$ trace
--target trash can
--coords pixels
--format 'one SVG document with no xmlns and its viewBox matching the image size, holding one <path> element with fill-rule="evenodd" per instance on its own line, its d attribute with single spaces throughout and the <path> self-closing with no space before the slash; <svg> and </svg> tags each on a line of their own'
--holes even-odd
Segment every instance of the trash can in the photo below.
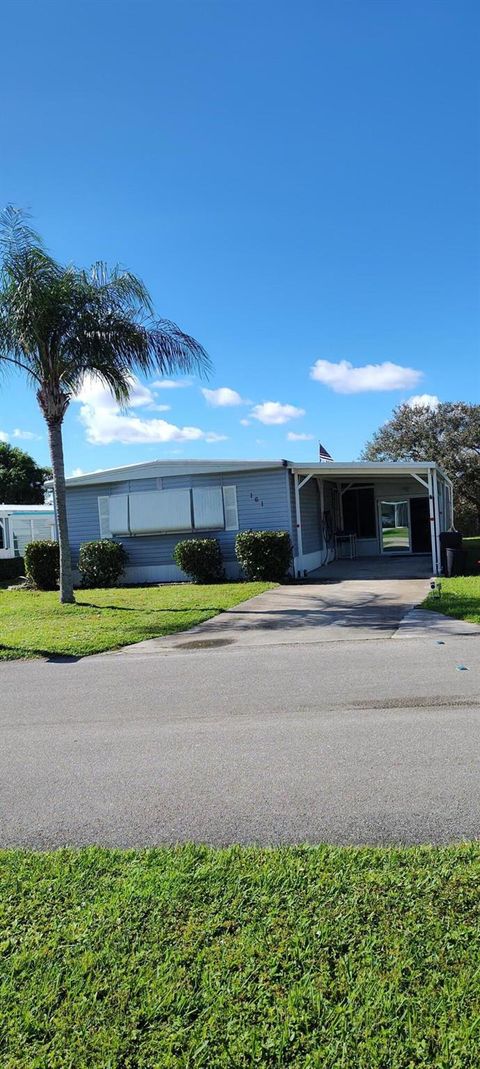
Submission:
<svg viewBox="0 0 480 1069">
<path fill-rule="evenodd" d="M 462 546 L 462 533 L 452 530 L 450 531 L 444 531 L 440 533 L 441 566 L 443 574 L 449 575 L 453 573 L 448 572 L 447 559 L 447 549 L 454 549 L 461 550 Z"/>
<path fill-rule="evenodd" d="M 466 554 L 464 550 L 460 548 L 456 548 L 446 547 L 446 575 L 449 577 L 461 575 L 465 574 L 465 564 Z"/>
</svg>

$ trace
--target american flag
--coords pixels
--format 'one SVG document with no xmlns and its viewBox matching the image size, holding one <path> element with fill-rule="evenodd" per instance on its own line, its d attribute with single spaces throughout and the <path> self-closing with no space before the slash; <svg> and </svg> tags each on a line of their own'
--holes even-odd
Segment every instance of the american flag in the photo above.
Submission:
<svg viewBox="0 0 480 1069">
<path fill-rule="evenodd" d="M 332 457 L 323 445 L 319 442 L 319 461 L 333 461 Z"/>
</svg>

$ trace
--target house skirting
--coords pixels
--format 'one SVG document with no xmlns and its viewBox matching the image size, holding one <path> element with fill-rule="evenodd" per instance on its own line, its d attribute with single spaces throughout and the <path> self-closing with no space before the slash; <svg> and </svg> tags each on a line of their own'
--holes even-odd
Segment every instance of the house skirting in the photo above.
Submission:
<svg viewBox="0 0 480 1069">
<path fill-rule="evenodd" d="M 304 572 L 311 572 L 331 562 L 335 556 L 333 548 L 328 548 L 309 553 L 305 553 L 300 556 L 294 557 L 294 570 L 295 576 Z"/>
<path fill-rule="evenodd" d="M 190 581 L 188 576 L 174 564 L 169 565 L 133 566 L 127 566 L 119 585 L 121 585 L 186 582 Z M 224 565 L 227 579 L 236 580 L 240 577 L 240 567 L 237 561 L 227 561 Z M 81 582 L 81 576 L 78 570 L 74 570 L 74 583 L 79 586 Z"/>
</svg>

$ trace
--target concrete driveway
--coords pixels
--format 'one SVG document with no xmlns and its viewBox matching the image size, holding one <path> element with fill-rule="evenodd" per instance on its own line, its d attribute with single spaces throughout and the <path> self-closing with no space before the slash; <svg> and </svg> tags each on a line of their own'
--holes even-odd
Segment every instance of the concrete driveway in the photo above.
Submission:
<svg viewBox="0 0 480 1069">
<path fill-rule="evenodd" d="M 156 655 L 174 650 L 228 646 L 244 647 L 298 643 L 303 644 L 391 638 L 409 621 L 411 612 L 425 597 L 430 587 L 430 557 L 410 558 L 340 561 L 320 570 L 306 582 L 281 586 L 243 603 L 185 633 L 144 642 L 128 648 L 131 655 L 138 656 L 149 652 Z M 416 622 L 416 631 L 420 629 L 421 613 Z"/>
</svg>

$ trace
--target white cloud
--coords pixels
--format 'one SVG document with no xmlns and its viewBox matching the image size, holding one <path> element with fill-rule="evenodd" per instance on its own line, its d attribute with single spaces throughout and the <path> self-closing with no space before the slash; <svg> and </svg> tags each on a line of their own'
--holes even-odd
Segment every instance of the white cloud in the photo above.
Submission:
<svg viewBox="0 0 480 1069">
<path fill-rule="evenodd" d="M 15 428 L 11 436 L 16 439 L 27 440 L 40 440 L 41 436 L 33 432 L 26 430 L 22 430 L 18 428 Z"/>
<path fill-rule="evenodd" d="M 425 393 L 426 394 L 414 395 L 408 399 L 407 404 L 413 408 L 425 408 L 435 410 L 438 406 L 440 402 L 438 396 Z"/>
<path fill-rule="evenodd" d="M 241 425 L 247 427 L 251 425 L 251 421 L 250 420 L 246 418 L 243 418 L 239 421 Z"/>
<path fill-rule="evenodd" d="M 310 377 L 328 386 L 337 393 L 350 394 L 372 391 L 382 391 L 400 389 L 407 389 L 417 385 L 423 376 L 421 371 L 387 361 L 380 364 L 368 364 L 361 367 L 355 367 L 348 361 L 342 360 L 337 363 L 318 359 L 310 369 Z"/>
<path fill-rule="evenodd" d="M 313 434 L 303 433 L 297 433 L 289 431 L 286 436 L 288 441 L 308 441 L 313 440 L 315 436 Z"/>
<path fill-rule="evenodd" d="M 269 401 L 254 406 L 251 412 L 251 417 L 267 425 L 276 425 L 283 424 L 291 420 L 305 415 L 305 410 L 290 404 L 283 404 L 279 402 Z"/>
<path fill-rule="evenodd" d="M 226 436 L 192 426 L 181 427 L 160 418 L 141 418 L 131 410 L 142 407 L 148 411 L 154 407 L 152 391 L 133 378 L 129 407 L 127 411 L 121 409 L 106 387 L 88 376 L 75 399 L 80 403 L 80 420 L 85 427 L 87 440 L 94 444 L 108 444 L 114 442 L 120 442 L 126 444 L 202 440 L 206 442 L 224 441 Z"/>
<path fill-rule="evenodd" d="M 7 443 L 9 439 L 9 437 L 8 433 L 0 430 L 0 442 Z"/>
<path fill-rule="evenodd" d="M 248 403 L 241 396 L 237 391 L 227 387 L 221 387 L 214 390 L 204 388 L 200 389 L 203 395 L 208 404 L 214 407 L 227 407 L 236 406 Z"/>
<path fill-rule="evenodd" d="M 162 379 L 153 381 L 150 386 L 154 389 L 170 389 L 187 388 L 193 386 L 193 380 L 186 378 L 187 379 L 180 380 Z"/>
<path fill-rule="evenodd" d="M 83 475 L 84 473 L 83 469 L 79 467 L 75 468 L 74 468 L 68 477 L 75 477 Z"/>
</svg>

